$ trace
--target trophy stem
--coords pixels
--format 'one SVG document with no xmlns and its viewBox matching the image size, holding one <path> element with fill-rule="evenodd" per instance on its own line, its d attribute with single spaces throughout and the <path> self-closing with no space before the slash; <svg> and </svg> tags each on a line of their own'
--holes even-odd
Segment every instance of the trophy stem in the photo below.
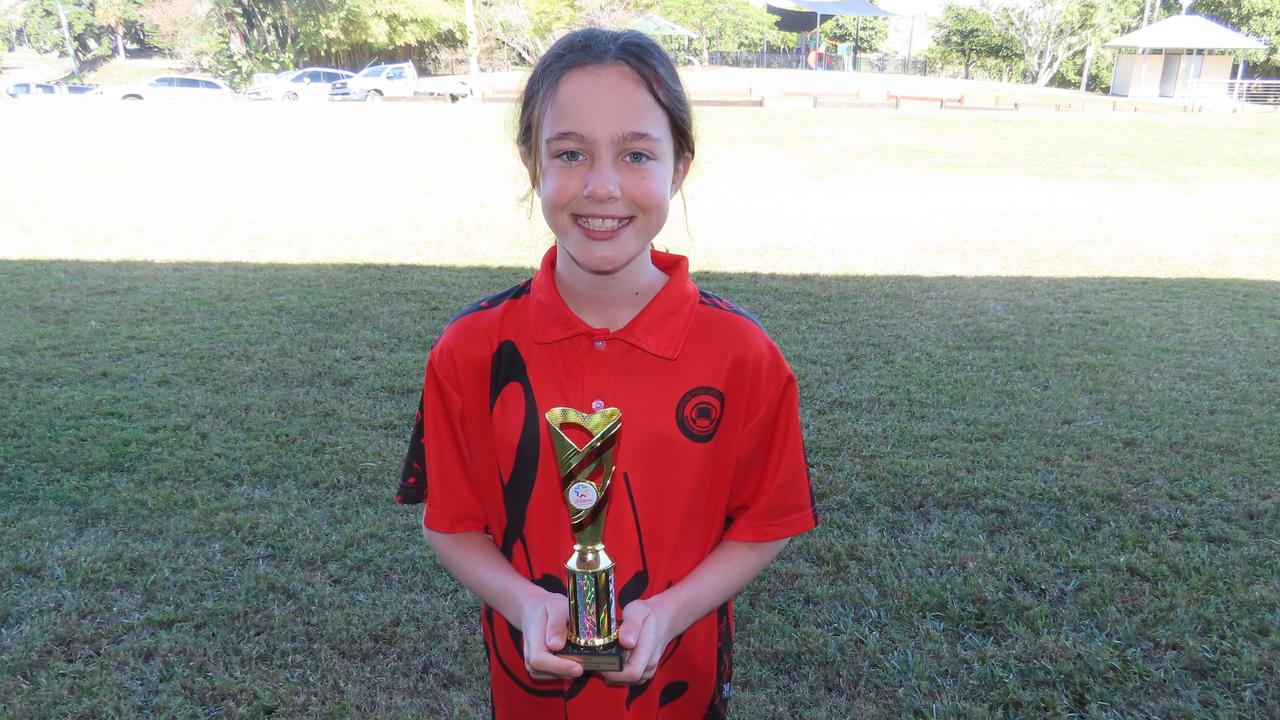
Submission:
<svg viewBox="0 0 1280 720">
<path fill-rule="evenodd" d="M 584 546 L 575 544 L 575 552 L 565 564 L 570 606 L 568 641 L 575 645 L 591 648 L 598 648 L 616 641 L 618 630 L 616 616 L 614 585 L 614 563 L 605 552 L 602 545 Z"/>
</svg>

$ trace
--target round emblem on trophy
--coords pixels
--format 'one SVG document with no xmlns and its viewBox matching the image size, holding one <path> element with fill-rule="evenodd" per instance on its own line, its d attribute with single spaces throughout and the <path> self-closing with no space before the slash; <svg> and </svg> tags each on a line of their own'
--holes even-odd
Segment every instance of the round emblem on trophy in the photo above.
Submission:
<svg viewBox="0 0 1280 720">
<path fill-rule="evenodd" d="M 575 508 L 579 510 L 587 510 L 593 507 L 597 503 L 598 497 L 598 493 L 594 485 L 588 482 L 577 482 L 570 486 L 568 493 L 569 502 Z"/>
</svg>

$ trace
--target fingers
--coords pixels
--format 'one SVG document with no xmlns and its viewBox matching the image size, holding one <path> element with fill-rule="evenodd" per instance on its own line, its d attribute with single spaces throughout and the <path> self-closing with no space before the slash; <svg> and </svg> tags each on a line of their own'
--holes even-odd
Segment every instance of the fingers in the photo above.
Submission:
<svg viewBox="0 0 1280 720">
<path fill-rule="evenodd" d="M 637 601 L 624 608 L 624 621 L 619 631 L 619 642 L 624 649 L 625 662 L 621 671 L 614 673 L 601 673 L 602 678 L 608 683 L 633 685 L 648 682 L 655 673 L 664 648 L 659 646 L 656 619 L 650 610 Z"/>
<path fill-rule="evenodd" d="M 581 675 L 583 670 L 579 663 L 555 655 L 554 651 L 561 649 L 564 644 L 564 637 L 567 627 L 567 610 L 563 613 L 557 612 L 553 603 L 548 603 L 539 608 L 530 619 L 523 634 L 524 642 L 524 656 L 526 670 L 532 679 L 546 681 L 575 678 Z"/>
<path fill-rule="evenodd" d="M 544 651 L 526 658 L 526 670 L 532 679 L 540 681 L 550 681 L 576 678 L 584 672 L 581 665 L 575 661 L 557 656 L 549 652 Z"/>
</svg>

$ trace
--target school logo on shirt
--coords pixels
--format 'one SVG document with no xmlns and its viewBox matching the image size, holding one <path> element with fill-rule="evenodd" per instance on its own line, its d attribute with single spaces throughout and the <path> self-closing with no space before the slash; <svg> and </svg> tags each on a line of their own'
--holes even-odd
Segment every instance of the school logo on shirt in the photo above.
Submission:
<svg viewBox="0 0 1280 720">
<path fill-rule="evenodd" d="M 714 436 L 718 428 L 723 412 L 724 398 L 720 390 L 707 386 L 700 386 L 692 389 L 685 393 L 678 402 L 675 415 L 678 428 L 689 440 L 699 443 L 709 442 Z"/>
</svg>

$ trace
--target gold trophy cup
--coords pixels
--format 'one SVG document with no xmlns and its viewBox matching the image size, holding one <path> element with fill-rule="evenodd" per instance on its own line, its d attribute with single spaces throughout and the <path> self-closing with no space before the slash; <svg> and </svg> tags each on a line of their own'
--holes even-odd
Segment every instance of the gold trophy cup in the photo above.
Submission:
<svg viewBox="0 0 1280 720">
<path fill-rule="evenodd" d="M 621 649 L 617 642 L 618 630 L 614 586 L 614 562 L 606 553 L 602 542 L 609 488 L 614 470 L 613 460 L 622 412 L 616 408 L 607 408 L 589 415 L 570 408 L 552 408 L 546 414 L 561 480 L 562 498 L 568 511 L 575 542 L 572 556 L 565 562 L 569 608 L 569 625 L 566 646 L 558 654 L 581 663 L 586 671 L 619 671 L 623 666 Z M 565 435 L 562 426 L 578 425 L 592 436 L 581 449 Z"/>
</svg>

